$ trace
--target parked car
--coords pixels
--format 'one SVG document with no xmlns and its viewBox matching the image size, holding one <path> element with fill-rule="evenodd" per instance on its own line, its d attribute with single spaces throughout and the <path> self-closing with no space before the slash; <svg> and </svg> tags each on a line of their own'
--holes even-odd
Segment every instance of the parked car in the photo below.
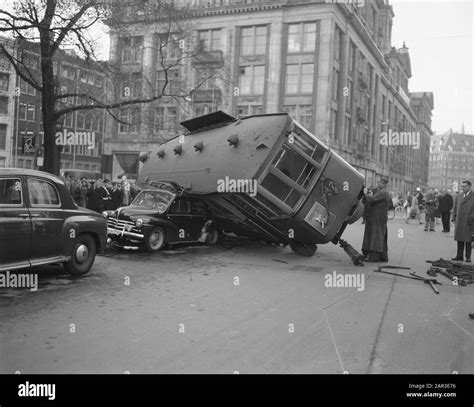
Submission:
<svg viewBox="0 0 474 407">
<path fill-rule="evenodd" d="M 0 169 L 0 271 L 13 270 L 48 264 L 62 263 L 66 271 L 74 275 L 86 274 L 93 265 L 96 254 L 106 249 L 107 225 L 104 215 L 77 206 L 63 180 L 48 173 L 24 169 Z"/>
<path fill-rule="evenodd" d="M 114 211 L 104 212 L 108 221 L 108 236 L 113 245 L 124 248 L 135 248 L 143 246 L 150 252 L 155 252 L 160 250 L 168 244 L 191 242 L 200 242 L 212 245 L 217 243 L 219 236 L 217 225 L 213 222 L 210 211 L 206 203 L 197 197 L 190 197 L 175 189 L 170 185 L 160 183 L 160 187 L 148 188 L 141 191 L 132 202 L 130 206 L 122 207 Z"/>
</svg>

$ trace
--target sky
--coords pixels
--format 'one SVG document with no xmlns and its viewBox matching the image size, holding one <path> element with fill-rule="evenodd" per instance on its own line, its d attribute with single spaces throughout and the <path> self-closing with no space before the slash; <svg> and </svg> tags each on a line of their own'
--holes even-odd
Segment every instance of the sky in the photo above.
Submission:
<svg viewBox="0 0 474 407">
<path fill-rule="evenodd" d="M 467 1 L 429 0 L 390 0 L 395 14 L 392 32 L 392 45 L 398 48 L 402 46 L 404 40 L 409 50 L 411 63 L 412 77 L 409 81 L 409 92 L 430 91 L 434 93 L 434 106 L 432 128 L 436 133 L 442 133 L 450 129 L 460 132 L 464 122 L 466 133 L 473 134 L 474 99 L 473 88 L 474 69 L 473 64 L 473 37 L 474 29 L 473 22 L 474 4 L 472 0 Z"/>
</svg>

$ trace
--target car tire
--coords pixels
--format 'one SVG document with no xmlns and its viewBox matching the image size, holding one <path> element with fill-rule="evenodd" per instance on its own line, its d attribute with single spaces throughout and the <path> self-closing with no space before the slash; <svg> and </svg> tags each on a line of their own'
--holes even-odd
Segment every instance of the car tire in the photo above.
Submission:
<svg viewBox="0 0 474 407">
<path fill-rule="evenodd" d="M 97 247 L 94 238 L 88 234 L 81 234 L 74 241 L 70 261 L 64 264 L 64 270 L 74 276 L 77 276 L 85 274 L 90 270 L 94 262 L 97 250 Z"/>
<path fill-rule="evenodd" d="M 212 228 L 209 232 L 205 242 L 206 245 L 213 246 L 217 244 L 219 239 L 219 233 L 216 228 Z"/>
<path fill-rule="evenodd" d="M 308 257 L 310 257 L 314 255 L 317 249 L 317 245 L 315 244 L 303 244 L 296 242 L 290 242 L 290 246 L 291 250 L 297 254 Z"/>
<path fill-rule="evenodd" d="M 164 229 L 161 227 L 156 227 L 147 235 L 145 242 L 145 246 L 148 252 L 156 252 L 160 250 L 165 247 L 166 241 L 166 235 Z"/>
</svg>

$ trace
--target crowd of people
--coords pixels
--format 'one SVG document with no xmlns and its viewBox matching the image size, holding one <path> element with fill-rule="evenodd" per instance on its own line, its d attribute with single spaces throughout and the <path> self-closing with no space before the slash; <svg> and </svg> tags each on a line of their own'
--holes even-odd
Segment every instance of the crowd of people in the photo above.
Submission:
<svg viewBox="0 0 474 407">
<path fill-rule="evenodd" d="M 405 222 L 409 223 L 410 219 L 415 219 L 421 224 L 421 210 L 425 211 L 425 220 L 424 231 L 435 231 L 436 218 L 441 218 L 444 233 L 449 233 L 451 221 L 455 224 L 454 238 L 458 245 L 457 255 L 451 260 L 471 262 L 472 243 L 474 232 L 474 196 L 472 192 L 472 184 L 469 180 L 462 181 L 461 192 L 455 193 L 447 189 L 437 190 L 430 188 L 424 194 L 419 187 L 415 192 L 409 192 L 405 195 L 398 193 L 394 193 L 387 190 L 388 179 L 380 178 L 376 187 L 367 188 L 364 192 L 363 202 L 365 206 L 363 221 L 365 229 L 362 251 L 367 261 L 382 262 L 388 261 L 387 226 L 389 208 L 400 206 L 407 208 Z"/>
<path fill-rule="evenodd" d="M 84 177 L 77 179 L 66 173 L 64 179 L 66 185 L 70 191 L 73 198 L 78 206 L 87 208 L 100 213 L 109 210 L 114 210 L 120 207 L 129 205 L 138 193 L 138 189 L 136 185 L 123 176 L 120 182 L 112 182 L 107 179 L 88 179 Z"/>
</svg>

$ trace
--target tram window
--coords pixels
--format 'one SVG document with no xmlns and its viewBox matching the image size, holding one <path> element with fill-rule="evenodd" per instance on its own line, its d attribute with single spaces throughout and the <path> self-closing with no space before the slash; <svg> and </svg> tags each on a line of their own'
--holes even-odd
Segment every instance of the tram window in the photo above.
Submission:
<svg viewBox="0 0 474 407">
<path fill-rule="evenodd" d="M 314 177 L 317 171 L 313 166 L 306 161 L 298 154 L 289 147 L 284 144 L 283 148 L 273 161 L 273 165 L 297 183 L 305 188 L 307 188 Z"/>
<path fill-rule="evenodd" d="M 261 185 L 276 197 L 293 208 L 300 199 L 302 195 L 297 191 L 273 174 L 269 172 L 263 180 Z"/>
<path fill-rule="evenodd" d="M 301 149 L 305 153 L 318 163 L 322 163 L 326 152 L 326 148 L 309 135 L 299 128 L 295 127 L 294 131 L 292 132 L 294 145 Z"/>
</svg>

